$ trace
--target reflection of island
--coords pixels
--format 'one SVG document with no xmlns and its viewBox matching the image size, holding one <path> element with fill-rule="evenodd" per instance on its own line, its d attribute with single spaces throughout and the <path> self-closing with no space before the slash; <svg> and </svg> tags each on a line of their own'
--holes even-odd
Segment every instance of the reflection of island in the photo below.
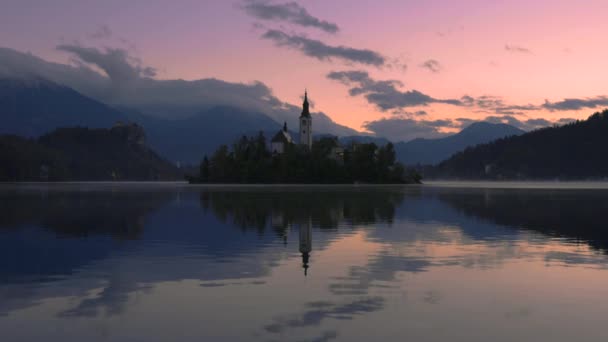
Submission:
<svg viewBox="0 0 608 342">
<path fill-rule="evenodd" d="M 339 226 L 368 225 L 379 223 L 392 223 L 397 207 L 403 202 L 405 195 L 404 190 L 378 187 L 309 189 L 294 187 L 283 188 L 238 190 L 218 190 L 208 189 L 202 192 L 200 198 L 202 207 L 206 210 L 211 210 L 216 217 L 225 222 L 230 222 L 244 230 L 255 229 L 262 235 L 269 227 L 287 244 L 287 238 L 290 230 L 298 229 L 299 239 L 299 249 L 302 259 L 302 266 L 306 276 L 310 265 L 310 257 L 312 249 L 312 232 L 313 226 L 323 229 L 336 230 Z M 412 194 L 419 194 L 419 189 L 413 189 Z"/>
<path fill-rule="evenodd" d="M 336 229 L 340 224 L 355 225 L 368 225 L 380 222 L 392 224 L 397 206 L 401 204 L 405 197 L 405 193 L 399 189 L 367 187 L 355 188 L 348 187 L 331 189 L 281 188 L 276 187 L 269 190 L 259 189 L 240 190 L 236 189 L 228 190 L 217 190 L 209 189 L 201 192 L 200 199 L 202 207 L 206 210 L 211 210 L 221 221 L 231 221 L 242 229 L 246 230 L 254 228 L 262 232 L 271 226 L 280 236 L 284 236 L 290 225 L 310 220 L 321 229 Z M 419 190 L 415 189 L 414 193 L 419 194 Z"/>
</svg>

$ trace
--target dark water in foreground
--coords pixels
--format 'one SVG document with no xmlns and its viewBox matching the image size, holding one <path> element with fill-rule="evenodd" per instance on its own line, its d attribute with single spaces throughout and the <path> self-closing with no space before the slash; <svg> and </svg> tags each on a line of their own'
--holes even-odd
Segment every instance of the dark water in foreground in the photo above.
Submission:
<svg viewBox="0 0 608 342">
<path fill-rule="evenodd" d="M 473 188 L 445 187 L 302 187 L 196 188 L 173 184 L 153 185 L 72 184 L 68 185 L 0 185 L 0 341 L 501 341 L 603 341 L 607 339 L 608 295 L 608 190 L 533 188 L 492 189 L 482 185 Z"/>
</svg>

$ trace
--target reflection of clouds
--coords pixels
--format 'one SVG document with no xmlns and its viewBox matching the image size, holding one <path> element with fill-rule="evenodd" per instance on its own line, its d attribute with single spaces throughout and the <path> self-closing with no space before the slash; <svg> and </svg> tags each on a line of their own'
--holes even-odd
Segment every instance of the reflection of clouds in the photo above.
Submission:
<svg viewBox="0 0 608 342">
<path fill-rule="evenodd" d="M 582 266 L 580 265 L 593 266 L 599 268 L 604 269 L 608 268 L 605 258 L 599 255 L 587 255 L 579 253 L 562 251 L 547 251 L 544 259 L 547 263 L 556 262 L 560 263 L 566 266 Z"/>
<path fill-rule="evenodd" d="M 388 285 L 384 284 L 378 284 L 378 282 L 390 282 L 395 281 L 395 274 L 398 272 L 408 272 L 412 273 L 423 272 L 431 265 L 429 261 L 422 258 L 383 254 L 374 257 L 366 267 L 356 266 L 350 267 L 348 276 L 342 277 L 334 277 L 334 283 L 329 284 L 329 289 L 333 295 L 363 295 L 369 293 L 370 288 L 392 288 Z"/>
<path fill-rule="evenodd" d="M 441 294 L 438 292 L 433 290 L 429 290 L 431 291 L 428 291 L 424 294 L 423 301 L 429 304 L 438 304 L 442 298 Z"/>
<path fill-rule="evenodd" d="M 522 307 L 523 308 L 518 308 L 511 311 L 509 311 L 505 313 L 505 317 L 509 319 L 521 319 L 526 318 L 532 315 L 532 310 L 528 308 Z"/>
<path fill-rule="evenodd" d="M 124 283 L 119 279 L 110 279 L 110 283 L 94 298 L 86 298 L 81 300 L 76 307 L 60 312 L 57 316 L 64 317 L 97 317 L 103 311 L 106 316 L 119 315 L 125 311 L 130 294 L 139 291 L 144 291 L 153 289 L 151 285 L 141 285 L 128 282 Z"/>
<path fill-rule="evenodd" d="M 369 313 L 381 310 L 384 306 L 385 299 L 381 297 L 369 297 L 357 299 L 347 304 L 337 304 L 329 302 L 310 302 L 303 314 L 276 318 L 275 322 L 264 327 L 265 330 L 270 333 L 281 333 L 288 329 L 308 327 L 309 326 L 317 326 L 321 324 L 323 320 L 330 318 L 342 320 L 352 320 L 357 316 L 362 314 Z"/>
<path fill-rule="evenodd" d="M 303 340 L 303 342 L 305 341 L 308 342 L 326 342 L 334 339 L 338 337 L 338 333 L 337 332 L 332 330 L 333 331 L 326 331 L 322 333 L 319 337 L 314 338 L 310 340 Z"/>
</svg>

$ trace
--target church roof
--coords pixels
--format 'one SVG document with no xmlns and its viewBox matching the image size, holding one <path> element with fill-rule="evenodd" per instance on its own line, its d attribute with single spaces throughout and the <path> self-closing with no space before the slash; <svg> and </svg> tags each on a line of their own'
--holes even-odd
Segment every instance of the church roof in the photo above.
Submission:
<svg viewBox="0 0 608 342">
<path fill-rule="evenodd" d="M 287 129 L 287 126 L 285 122 L 284 128 L 279 131 L 272 139 L 271 142 L 273 143 L 280 142 L 285 144 L 294 142 L 293 141 L 293 140 Z"/>
</svg>

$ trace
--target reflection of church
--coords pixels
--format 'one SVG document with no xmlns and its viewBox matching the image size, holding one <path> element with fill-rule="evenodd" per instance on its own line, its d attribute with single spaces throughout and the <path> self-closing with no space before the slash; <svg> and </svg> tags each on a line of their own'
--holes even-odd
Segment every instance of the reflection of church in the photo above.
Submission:
<svg viewBox="0 0 608 342">
<path fill-rule="evenodd" d="M 312 223 L 310 217 L 307 222 L 300 225 L 299 230 L 299 250 L 302 255 L 302 266 L 304 269 L 304 273 L 306 277 L 309 266 L 310 253 L 312 249 Z"/>
</svg>

